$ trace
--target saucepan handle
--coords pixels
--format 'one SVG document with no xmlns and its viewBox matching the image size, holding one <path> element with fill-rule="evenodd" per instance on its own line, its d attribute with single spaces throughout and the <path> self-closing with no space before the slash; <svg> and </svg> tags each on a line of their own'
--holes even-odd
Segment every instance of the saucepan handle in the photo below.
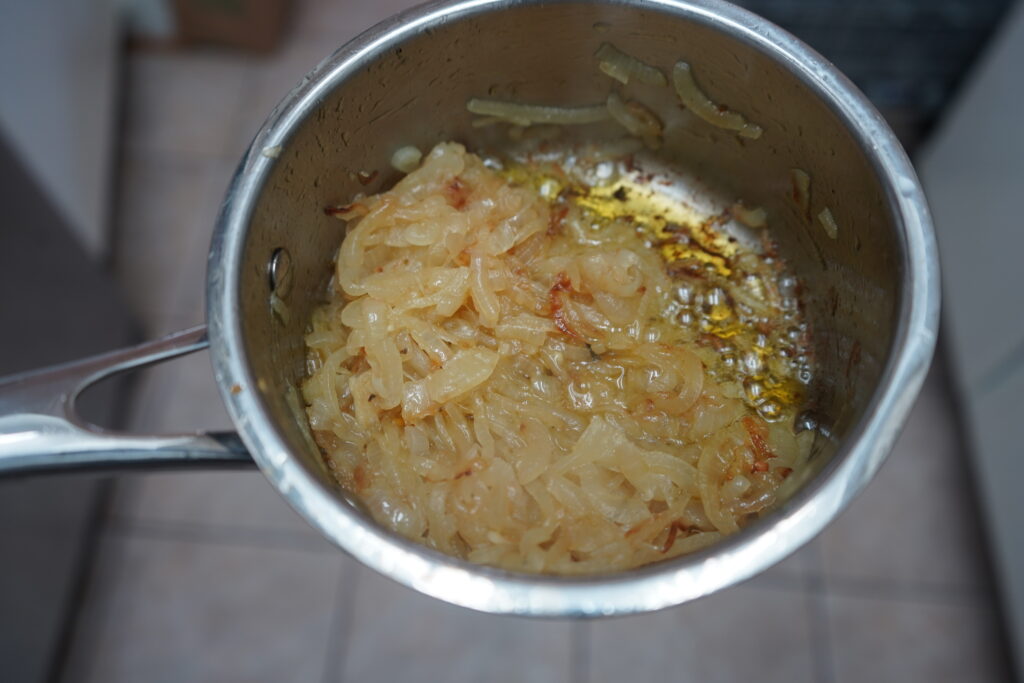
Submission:
<svg viewBox="0 0 1024 683">
<path fill-rule="evenodd" d="M 236 433 L 205 433 L 159 436 L 126 434 L 104 430 L 85 421 L 76 411 L 76 398 L 88 387 L 109 376 L 204 349 L 209 345 L 205 325 L 132 347 L 36 371 L 0 378 L 0 475 L 55 470 L 148 466 L 237 465 L 252 464 L 251 458 Z"/>
</svg>

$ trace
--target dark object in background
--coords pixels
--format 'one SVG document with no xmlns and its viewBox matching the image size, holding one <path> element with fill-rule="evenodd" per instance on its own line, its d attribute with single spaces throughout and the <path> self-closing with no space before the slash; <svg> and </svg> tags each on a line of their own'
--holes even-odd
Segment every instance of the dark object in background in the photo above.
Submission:
<svg viewBox="0 0 1024 683">
<path fill-rule="evenodd" d="M 4 207 L 4 223 L 0 233 L 0 377 L 127 345 L 133 340 L 131 323 L 113 282 L 87 256 L 39 186 L 0 135 L 0 200 Z M 105 497 L 104 482 L 91 474 L 0 479 L 0 679 L 7 683 L 53 680 L 61 665 L 83 580 L 90 564 L 97 520 Z M 108 382 L 89 392 L 85 416 L 103 425 L 117 424 L 119 382 Z"/>
<path fill-rule="evenodd" d="M 276 46 L 286 27 L 292 4 L 291 0 L 174 0 L 173 4 L 178 25 L 178 39 L 186 43 L 205 43 L 256 51 L 270 51 Z"/>
<path fill-rule="evenodd" d="M 786 29 L 819 51 L 851 79 L 883 113 L 907 149 L 912 152 L 927 132 L 1012 2 L 1002 0 L 731 0 Z"/>
</svg>

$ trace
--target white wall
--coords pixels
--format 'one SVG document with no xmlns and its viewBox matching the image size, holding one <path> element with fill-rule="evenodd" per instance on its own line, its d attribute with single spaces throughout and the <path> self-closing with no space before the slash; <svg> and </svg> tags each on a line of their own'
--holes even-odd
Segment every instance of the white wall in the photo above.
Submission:
<svg viewBox="0 0 1024 683">
<path fill-rule="evenodd" d="M 51 197 L 88 251 L 99 257 L 106 251 L 109 223 L 109 205 L 115 129 L 115 93 L 120 48 L 117 0 L 3 0 L 0 22 L 0 131 Z"/>
<path fill-rule="evenodd" d="M 996 38 L 969 77 L 918 163 L 934 217 L 943 269 L 943 324 L 948 356 L 956 378 L 971 447 L 981 506 L 986 517 L 1004 614 L 1019 673 L 1024 674 L 1024 516 L 1024 445 L 1020 435 L 1024 412 L 1024 268 L 1021 263 L 1024 252 L 1024 222 L 1020 210 L 1024 188 L 1024 88 L 1024 2 L 1019 2 L 1007 15 Z"/>
</svg>

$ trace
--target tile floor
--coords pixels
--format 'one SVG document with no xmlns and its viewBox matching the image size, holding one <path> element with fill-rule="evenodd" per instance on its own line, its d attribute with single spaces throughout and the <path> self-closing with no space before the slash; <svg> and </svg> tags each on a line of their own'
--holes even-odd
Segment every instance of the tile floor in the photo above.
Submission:
<svg viewBox="0 0 1024 683">
<path fill-rule="evenodd" d="M 935 370 L 894 453 L 874 483 L 826 533 L 792 558 L 743 585 L 684 606 L 651 615 L 596 622 L 534 621 L 477 614 L 420 596 L 370 572 L 333 549 L 293 513 L 257 472 L 197 472 L 136 475 L 121 477 L 64 678 L 65 683 L 149 681 L 571 681 L 575 682 L 648 681 L 999 681 L 1008 678 L 965 462 L 944 375 Z M 265 114 L 305 71 L 358 31 L 408 5 L 408 0 L 334 2 L 313 0 L 303 4 L 287 43 L 271 58 L 240 57 L 208 50 L 168 53 L 139 52 L 129 56 L 127 127 L 115 266 L 133 307 L 151 336 L 201 322 L 205 252 L 218 203 L 237 159 Z M 229 428 L 203 354 L 155 368 L 142 377 L 131 423 L 138 429 L 165 430 Z"/>
</svg>

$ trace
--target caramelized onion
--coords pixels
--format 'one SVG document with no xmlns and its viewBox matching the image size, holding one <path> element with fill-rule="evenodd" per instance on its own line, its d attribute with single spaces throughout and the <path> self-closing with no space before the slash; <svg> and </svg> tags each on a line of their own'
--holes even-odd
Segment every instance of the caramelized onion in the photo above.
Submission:
<svg viewBox="0 0 1024 683">
<path fill-rule="evenodd" d="M 790 171 L 790 176 L 792 191 L 792 198 L 801 212 L 806 218 L 810 219 L 811 187 L 811 177 L 807 172 L 799 168 L 792 168 Z"/>
<path fill-rule="evenodd" d="M 736 220 L 750 228 L 760 228 L 765 227 L 767 220 L 767 214 L 764 208 L 760 207 L 747 207 L 741 202 L 735 202 L 730 209 L 730 212 Z"/>
<path fill-rule="evenodd" d="M 471 112 L 482 116 L 497 117 L 507 122 L 522 126 L 526 126 L 537 123 L 566 125 L 571 124 L 585 124 L 603 121 L 610 117 L 605 104 L 568 107 L 528 104 L 474 98 L 467 101 L 467 109 Z"/>
<path fill-rule="evenodd" d="M 717 127 L 737 132 L 741 137 L 756 139 L 762 135 L 763 129 L 756 124 L 751 123 L 742 115 L 714 102 L 699 88 L 694 79 L 691 66 L 683 61 L 678 61 L 673 68 L 673 84 L 678 95 L 685 106 L 701 119 Z"/>
<path fill-rule="evenodd" d="M 390 162 L 395 169 L 403 173 L 410 173 L 418 167 L 422 159 L 422 152 L 417 148 L 413 146 L 403 146 L 395 151 L 392 156 Z"/>
<path fill-rule="evenodd" d="M 607 42 L 601 44 L 595 54 L 599 61 L 599 68 L 603 73 L 625 85 L 632 80 L 649 85 L 660 86 L 667 86 L 667 80 L 663 72 L 658 68 L 648 64 L 639 59 L 621 51 L 613 45 Z"/>
<path fill-rule="evenodd" d="M 658 149 L 661 145 L 662 123 L 651 110 L 639 103 L 631 101 L 626 104 L 617 93 L 611 92 L 608 97 L 606 104 L 609 113 L 614 120 L 625 128 L 628 132 L 644 141 L 645 145 L 652 149 Z"/>
<path fill-rule="evenodd" d="M 818 218 L 827 235 L 833 240 L 837 239 L 838 233 L 838 226 L 830 210 L 827 206 L 818 214 Z"/>
<path fill-rule="evenodd" d="M 626 569 L 688 553 L 739 529 L 755 513 L 774 502 L 785 477 L 805 463 L 809 447 L 798 445 L 790 429 L 769 423 L 708 365 L 673 309 L 678 283 L 669 276 L 662 255 L 639 236 L 635 219 L 606 220 L 596 229 L 597 213 L 584 214 L 567 192 L 541 193 L 533 182 L 513 182 L 455 143 L 441 143 L 391 189 L 342 207 L 350 221 L 336 262 L 334 297 L 314 310 L 305 339 L 310 356 L 301 390 L 311 427 L 329 472 L 383 525 L 411 540 L 468 560 L 514 570 L 560 574 L 596 573 Z M 551 230 L 553 216 L 561 208 L 562 230 Z"/>
</svg>

